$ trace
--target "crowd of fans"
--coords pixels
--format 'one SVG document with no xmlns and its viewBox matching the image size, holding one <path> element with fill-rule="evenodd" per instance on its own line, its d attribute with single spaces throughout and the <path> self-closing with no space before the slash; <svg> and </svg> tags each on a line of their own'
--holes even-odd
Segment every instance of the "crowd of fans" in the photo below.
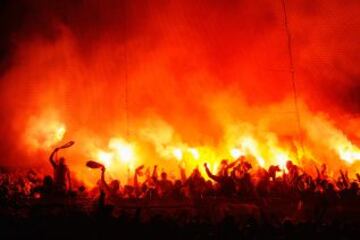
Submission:
<svg viewBox="0 0 360 240">
<path fill-rule="evenodd" d="M 280 170 L 279 166 L 270 166 L 268 170 L 264 169 L 259 169 L 253 172 L 250 164 L 242 158 L 229 164 L 227 160 L 222 161 L 218 173 L 214 174 L 210 170 L 205 162 L 204 166 L 207 176 L 202 176 L 199 169 L 195 168 L 189 176 L 186 176 L 185 169 L 180 167 L 180 174 L 181 178 L 174 181 L 169 180 L 166 172 L 159 173 L 156 165 L 151 172 L 149 171 L 143 172 L 143 166 L 138 167 L 135 171 L 132 185 L 121 186 L 119 180 L 113 180 L 108 184 L 105 180 L 105 167 L 101 167 L 102 174 L 101 179 L 98 184 L 100 189 L 109 200 L 119 198 L 162 199 L 171 199 L 178 200 L 191 199 L 195 200 L 213 197 L 223 197 L 233 199 L 262 201 L 265 205 L 268 198 L 275 197 L 296 199 L 303 202 L 307 197 L 318 194 L 322 195 L 332 202 L 348 199 L 356 200 L 359 195 L 359 186 L 360 176 L 357 175 L 358 179 L 350 180 L 346 172 L 340 171 L 338 179 L 329 178 L 326 173 L 326 165 L 323 165 L 315 178 L 303 171 L 289 160 L 286 165 L 286 169 Z M 140 177 L 144 181 L 139 181 Z"/>
<path fill-rule="evenodd" d="M 344 200 L 357 200 L 360 193 L 359 189 L 360 175 L 356 174 L 357 179 L 350 180 L 346 171 L 339 170 L 339 177 L 335 179 L 327 176 L 325 163 L 317 173 L 317 177 L 312 177 L 290 161 L 286 165 L 286 169 L 281 169 L 277 166 L 270 166 L 268 170 L 261 168 L 253 171 L 251 164 L 241 158 L 229 164 L 227 160 L 222 160 L 218 172 L 215 174 L 210 171 L 206 163 L 203 165 L 207 175 L 203 177 L 199 168 L 195 168 L 190 175 L 186 177 L 185 168 L 179 167 L 180 179 L 170 180 L 166 172 L 159 173 L 156 164 L 151 171 L 144 171 L 144 165 L 139 166 L 134 172 L 132 184 L 123 185 L 117 180 L 112 180 L 109 184 L 105 180 L 106 168 L 100 164 L 101 174 L 96 188 L 87 190 L 82 185 L 76 189 L 72 189 L 70 178 L 61 177 L 61 175 L 70 176 L 68 169 L 54 167 L 54 177 L 47 175 L 43 177 L 34 170 L 10 171 L 0 171 L 0 189 L 2 201 L 19 197 L 28 198 L 39 198 L 62 195 L 76 195 L 76 193 L 83 193 L 103 195 L 107 202 L 111 202 L 121 199 L 144 199 L 151 200 L 168 199 L 181 201 L 186 200 L 197 200 L 209 198 L 227 198 L 248 201 L 261 201 L 264 205 L 268 199 L 276 197 L 303 201 L 308 197 L 316 195 L 323 196 L 330 202 L 334 203 Z"/>
<path fill-rule="evenodd" d="M 106 169 L 103 165 L 95 163 L 91 167 L 100 169 L 100 176 L 96 187 L 91 190 L 82 185 L 75 188 L 71 185 L 70 175 L 64 159 L 56 160 L 53 153 L 50 160 L 54 169 L 53 177 L 49 175 L 43 176 L 32 170 L 24 171 L 1 171 L 0 176 L 0 210 L 3 216 L 7 216 L 6 221 L 10 225 L 8 219 L 17 219 L 20 213 L 22 217 L 46 216 L 48 224 L 60 217 L 75 219 L 81 218 L 84 227 L 93 223 L 89 220 L 84 221 L 84 216 L 96 216 L 96 219 L 116 219 L 115 223 L 121 223 L 121 227 L 127 226 L 124 231 L 134 228 L 145 230 L 140 235 L 158 230 L 162 232 L 172 231 L 176 239 L 191 236 L 206 236 L 206 238 L 218 238 L 218 236 L 240 236 L 251 239 L 272 234 L 277 237 L 284 237 L 288 234 L 302 240 L 301 233 L 317 234 L 326 232 L 331 236 L 348 233 L 356 230 L 360 214 L 359 204 L 360 200 L 359 190 L 360 174 L 356 175 L 357 179 L 350 180 L 346 171 L 339 171 L 339 177 L 335 179 L 327 176 L 326 165 L 322 165 L 314 178 L 289 160 L 284 170 L 272 165 L 267 169 L 253 169 L 243 156 L 234 162 L 223 160 L 217 173 L 212 173 L 205 163 L 203 167 L 208 176 L 203 176 L 198 168 L 194 169 L 191 174 L 187 176 L 184 168 L 179 167 L 180 178 L 173 181 L 169 179 L 166 172 L 159 172 L 157 166 L 145 171 L 144 165 L 140 166 L 134 171 L 132 184 L 123 185 L 116 179 L 108 183 L 105 179 Z M 21 226 L 27 228 L 27 223 Z"/>
</svg>

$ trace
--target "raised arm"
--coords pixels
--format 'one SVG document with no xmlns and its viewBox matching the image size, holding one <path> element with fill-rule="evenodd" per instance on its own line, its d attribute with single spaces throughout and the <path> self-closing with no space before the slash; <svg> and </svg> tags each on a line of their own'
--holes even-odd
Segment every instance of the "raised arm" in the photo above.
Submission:
<svg viewBox="0 0 360 240">
<path fill-rule="evenodd" d="M 60 148 L 55 148 L 53 152 L 51 154 L 49 158 L 50 162 L 55 169 L 57 166 L 57 165 L 54 158 L 55 155 L 59 149 Z"/>
<path fill-rule="evenodd" d="M 71 191 L 72 187 L 71 179 L 70 174 L 69 168 L 68 170 L 67 168 L 67 173 L 68 185 L 69 189 L 67 189 Z"/>
<path fill-rule="evenodd" d="M 207 165 L 207 163 L 204 163 L 204 165 L 206 172 L 209 177 L 215 181 L 219 182 L 221 178 L 220 177 L 215 175 L 211 173 Z"/>
<path fill-rule="evenodd" d="M 344 173 L 340 168 L 340 171 L 341 177 L 346 188 L 348 188 L 349 184 L 348 178 L 346 174 L 344 174 Z"/>
<path fill-rule="evenodd" d="M 229 169 L 235 167 L 236 164 L 240 162 L 240 158 L 232 162 L 226 166 L 226 169 Z"/>
<path fill-rule="evenodd" d="M 317 179 L 321 179 L 321 174 L 317 166 L 315 165 L 316 170 L 317 174 Z"/>
<path fill-rule="evenodd" d="M 181 180 L 183 184 L 185 183 L 187 179 L 186 176 L 185 168 L 183 168 L 179 163 L 179 168 L 180 172 Z"/>
<path fill-rule="evenodd" d="M 153 170 L 152 177 L 152 178 L 154 182 L 157 182 L 158 178 L 157 167 L 157 165 L 155 165 Z"/>
<path fill-rule="evenodd" d="M 138 180 L 138 176 L 143 174 L 141 172 L 144 167 L 144 165 L 142 165 L 137 168 L 136 169 L 134 175 L 134 184 L 135 192 L 137 196 L 140 195 L 140 190 Z"/>
<path fill-rule="evenodd" d="M 235 168 L 233 168 L 230 175 L 232 179 L 234 179 L 235 182 L 237 179 L 236 173 L 237 169 Z"/>
<path fill-rule="evenodd" d="M 108 191 L 110 190 L 108 185 L 105 180 L 105 167 L 102 167 L 101 170 L 101 180 L 100 178 L 101 184 L 101 191 Z"/>
</svg>

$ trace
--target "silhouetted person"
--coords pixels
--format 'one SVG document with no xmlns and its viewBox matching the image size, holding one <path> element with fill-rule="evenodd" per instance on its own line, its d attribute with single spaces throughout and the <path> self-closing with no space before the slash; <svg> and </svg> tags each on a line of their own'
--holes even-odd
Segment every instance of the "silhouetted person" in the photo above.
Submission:
<svg viewBox="0 0 360 240">
<path fill-rule="evenodd" d="M 270 179 L 270 180 L 275 181 L 276 177 L 276 173 L 281 171 L 278 165 L 271 165 L 268 170 L 269 175 Z"/>
<path fill-rule="evenodd" d="M 147 190 L 145 189 L 146 185 L 147 184 L 143 184 L 141 187 L 139 184 L 138 177 L 141 177 L 143 174 L 142 169 L 143 171 L 144 165 L 140 165 L 142 166 L 137 167 L 134 173 L 134 188 L 136 197 L 137 197 L 141 196 L 142 192 Z M 144 189 L 143 187 L 144 185 Z"/>
<path fill-rule="evenodd" d="M 105 167 L 102 167 L 101 170 L 101 192 L 105 192 L 103 193 L 109 198 L 113 200 L 117 198 L 119 194 L 120 184 L 121 183 L 117 180 L 113 180 L 109 183 L 111 184 L 107 184 L 105 180 Z"/>
<path fill-rule="evenodd" d="M 220 191 L 223 195 L 228 197 L 232 196 L 235 192 L 236 189 L 235 184 L 235 183 L 232 177 L 227 174 L 227 171 L 224 171 L 224 175 L 220 175 L 220 176 L 212 174 L 209 169 L 206 162 L 204 165 L 207 175 L 212 179 L 220 184 Z"/>
<path fill-rule="evenodd" d="M 157 181 L 157 185 L 161 193 L 162 197 L 168 197 L 171 193 L 172 187 L 173 185 L 171 181 L 167 179 L 167 174 L 166 172 L 162 172 L 160 181 Z"/>
<path fill-rule="evenodd" d="M 204 190 L 206 186 L 204 178 L 202 177 L 200 172 L 198 168 L 195 168 L 192 173 L 186 181 L 185 184 L 188 188 L 190 197 L 194 199 L 200 199 Z"/>
<path fill-rule="evenodd" d="M 54 185 L 53 180 L 51 176 L 48 175 L 43 178 L 43 180 L 42 185 L 35 187 L 32 191 L 32 193 L 33 195 L 37 193 L 43 198 L 44 197 L 48 197 L 52 195 L 54 190 Z"/>
<path fill-rule="evenodd" d="M 292 163 L 292 161 L 288 160 L 286 163 L 286 167 L 288 171 L 288 174 L 283 176 L 287 179 L 287 184 L 291 185 L 289 186 L 294 186 L 299 177 L 299 167 Z"/>
<path fill-rule="evenodd" d="M 70 172 L 66 164 L 65 163 L 65 159 L 64 157 L 60 157 L 60 159 L 54 159 L 55 154 L 61 149 L 59 148 L 55 148 L 55 149 L 51 154 L 49 159 L 53 168 L 54 174 L 53 181 L 54 179 L 54 186 L 58 192 L 64 193 L 68 190 L 71 190 L 71 183 Z"/>
<path fill-rule="evenodd" d="M 183 200 L 185 198 L 182 188 L 183 188 L 181 180 L 176 180 L 172 189 L 171 193 L 171 197 L 176 200 Z"/>
</svg>

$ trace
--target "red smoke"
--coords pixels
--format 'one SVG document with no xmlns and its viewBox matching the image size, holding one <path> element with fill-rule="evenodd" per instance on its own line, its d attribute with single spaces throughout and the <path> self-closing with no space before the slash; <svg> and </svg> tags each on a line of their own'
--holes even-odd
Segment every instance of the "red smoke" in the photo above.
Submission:
<svg viewBox="0 0 360 240">
<path fill-rule="evenodd" d="M 92 158 L 95 150 L 106 149 L 110 138 L 117 137 L 135 143 L 142 152 L 139 162 L 165 162 L 167 147 L 197 147 L 208 146 L 216 152 L 217 157 L 227 157 L 224 148 L 237 145 L 243 135 L 250 135 L 260 142 L 260 150 L 275 147 L 294 150 L 293 159 L 300 147 L 289 67 L 287 40 L 284 24 L 284 13 L 280 1 L 212 1 L 207 0 L 187 1 L 35 1 L 6 2 L 2 22 L 3 33 L 1 63 L 2 68 L 0 96 L 3 123 L 0 128 L 3 139 L 1 165 L 46 164 L 46 156 L 52 147 L 32 149 L 29 139 L 33 138 L 34 121 L 46 128 L 55 122 L 66 125 L 65 139 L 73 139 L 77 142 L 68 163 L 81 166 L 87 158 Z M 359 53 L 360 6 L 356 0 L 346 2 L 297 0 L 286 1 L 292 40 L 303 144 L 312 153 L 303 158 L 317 163 L 324 161 L 335 167 L 343 167 L 336 150 L 330 147 L 340 141 L 352 141 L 355 149 L 359 139 L 360 86 L 359 81 Z M 273 154 L 264 152 L 265 158 Z"/>
</svg>

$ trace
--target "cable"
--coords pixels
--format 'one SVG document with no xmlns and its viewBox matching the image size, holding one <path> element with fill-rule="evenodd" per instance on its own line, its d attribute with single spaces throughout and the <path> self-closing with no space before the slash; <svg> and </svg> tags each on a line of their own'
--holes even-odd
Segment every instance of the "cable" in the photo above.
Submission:
<svg viewBox="0 0 360 240">
<path fill-rule="evenodd" d="M 298 132 L 301 148 L 304 155 L 304 146 L 302 136 L 301 120 L 300 115 L 298 104 L 298 96 L 296 84 L 295 79 L 295 70 L 293 60 L 292 45 L 291 38 L 291 34 L 288 22 L 288 20 L 286 8 L 286 4 L 285 0 L 281 0 L 284 16 L 284 21 L 285 29 L 287 37 L 287 44 L 288 48 L 289 60 L 291 76 L 292 87 L 293 93 L 296 116 L 298 128 L 299 134 Z"/>
</svg>

